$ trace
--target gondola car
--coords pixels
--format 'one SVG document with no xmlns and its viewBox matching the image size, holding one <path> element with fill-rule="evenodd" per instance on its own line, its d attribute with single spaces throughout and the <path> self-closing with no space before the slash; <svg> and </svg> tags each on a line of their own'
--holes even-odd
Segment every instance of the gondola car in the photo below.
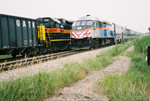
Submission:
<svg viewBox="0 0 150 101">
<path fill-rule="evenodd" d="M 38 45 L 38 41 L 37 28 L 37 21 L 34 19 L 26 18 L 22 17 L 12 16 L 8 15 L 0 14 L 0 55 L 10 54 L 14 57 L 19 54 L 23 54 L 27 52 L 31 52 L 32 54 L 36 54 Z"/>
</svg>

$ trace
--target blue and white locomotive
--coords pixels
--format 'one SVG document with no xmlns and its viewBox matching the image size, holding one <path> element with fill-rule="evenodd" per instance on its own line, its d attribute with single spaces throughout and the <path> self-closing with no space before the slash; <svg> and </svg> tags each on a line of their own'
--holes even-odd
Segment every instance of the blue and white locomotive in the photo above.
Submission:
<svg viewBox="0 0 150 101">
<path fill-rule="evenodd" d="M 115 24 L 114 23 L 110 23 L 106 21 L 102 21 L 95 17 L 93 17 L 89 15 L 82 17 L 78 19 L 78 20 L 74 22 L 72 26 L 72 30 L 70 34 L 71 40 L 71 45 L 72 49 L 88 49 L 93 48 L 100 47 L 104 45 L 110 44 L 114 44 L 116 40 L 116 42 L 121 42 L 125 40 L 129 39 L 128 34 L 124 34 L 126 28 Z"/>
<path fill-rule="evenodd" d="M 87 49 L 99 47 L 103 45 L 110 44 L 114 44 L 114 36 L 115 38 L 114 32 L 114 28 L 113 24 L 110 23 L 105 21 L 100 21 L 98 18 L 90 16 L 91 15 L 87 15 L 87 16 L 82 17 L 78 19 L 78 20 L 74 22 L 72 26 L 72 30 L 70 34 L 71 40 L 71 45 L 73 46 L 70 46 L 74 49 L 78 48 L 83 49 Z"/>
</svg>

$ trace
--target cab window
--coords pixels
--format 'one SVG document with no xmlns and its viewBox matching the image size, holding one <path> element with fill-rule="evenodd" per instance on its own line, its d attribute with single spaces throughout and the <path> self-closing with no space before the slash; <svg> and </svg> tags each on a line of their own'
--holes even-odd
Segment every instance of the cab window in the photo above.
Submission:
<svg viewBox="0 0 150 101">
<path fill-rule="evenodd" d="M 93 21 L 87 21 L 86 25 L 92 25 L 93 23 Z"/>
<path fill-rule="evenodd" d="M 99 22 L 95 22 L 94 25 L 95 28 L 99 28 L 100 27 Z"/>
<path fill-rule="evenodd" d="M 86 23 L 86 21 L 83 21 L 82 20 L 81 25 L 85 25 Z"/>
<path fill-rule="evenodd" d="M 75 26 L 79 26 L 81 23 L 81 21 L 77 21 L 75 25 Z"/>
</svg>

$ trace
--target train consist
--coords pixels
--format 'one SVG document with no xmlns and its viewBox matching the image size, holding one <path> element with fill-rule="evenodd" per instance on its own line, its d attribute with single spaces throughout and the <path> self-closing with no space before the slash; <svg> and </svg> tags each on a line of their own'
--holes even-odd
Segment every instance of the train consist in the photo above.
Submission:
<svg viewBox="0 0 150 101">
<path fill-rule="evenodd" d="M 114 44 L 116 40 L 117 43 L 124 41 L 127 41 L 132 39 L 138 36 L 139 34 L 137 32 L 131 31 L 131 30 L 121 26 L 117 25 L 114 23 L 110 23 L 106 21 L 102 21 L 95 17 L 93 17 L 89 15 L 82 17 L 78 19 L 78 20 L 74 22 L 72 26 L 71 37 L 71 45 L 72 49 L 88 49 L 93 48 L 100 47 L 107 44 Z"/>
<path fill-rule="evenodd" d="M 137 36 L 137 33 L 123 27 L 117 25 L 113 23 L 110 23 L 106 21 L 100 21 L 98 18 L 89 16 L 89 15 L 82 17 L 73 23 L 73 22 L 60 18 L 61 19 L 56 18 L 44 17 L 42 18 L 32 19 L 21 17 L 0 14 L 0 55 L 5 55 L 10 54 L 14 57 L 19 54 L 25 55 L 34 55 L 52 52 L 54 51 L 65 50 L 85 48 L 89 48 L 88 49 L 102 46 L 103 45 L 110 44 L 114 44 L 116 40 L 116 42 L 118 42 L 130 40 Z"/>
</svg>

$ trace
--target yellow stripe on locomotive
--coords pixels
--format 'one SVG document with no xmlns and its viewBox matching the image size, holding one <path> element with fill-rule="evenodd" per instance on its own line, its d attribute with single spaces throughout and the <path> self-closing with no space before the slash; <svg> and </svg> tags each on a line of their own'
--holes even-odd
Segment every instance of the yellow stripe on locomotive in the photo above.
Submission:
<svg viewBox="0 0 150 101">
<path fill-rule="evenodd" d="M 46 40 L 45 33 L 45 26 L 37 26 L 38 32 L 38 38 L 39 40 L 44 41 Z"/>
<path fill-rule="evenodd" d="M 52 42 L 57 41 L 70 41 L 72 39 L 55 39 L 51 40 Z"/>
</svg>

